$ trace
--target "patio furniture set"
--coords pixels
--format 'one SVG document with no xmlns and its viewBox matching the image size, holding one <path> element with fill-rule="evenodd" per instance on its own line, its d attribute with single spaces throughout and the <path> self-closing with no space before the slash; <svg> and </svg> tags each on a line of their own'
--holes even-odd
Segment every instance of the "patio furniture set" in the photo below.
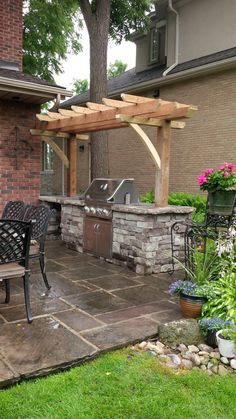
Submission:
<svg viewBox="0 0 236 419">
<path fill-rule="evenodd" d="M 46 273 L 45 264 L 45 242 L 48 224 L 52 211 L 50 208 L 44 205 L 26 205 L 20 201 L 10 201 L 5 206 L 0 223 L 0 281 L 4 281 L 6 293 L 5 303 L 10 303 L 10 280 L 17 277 L 23 277 L 23 282 L 27 319 L 30 324 L 32 321 L 32 316 L 30 304 L 29 289 L 29 276 L 30 272 L 29 265 L 29 261 L 38 257 L 42 275 L 46 288 L 50 289 Z"/>
</svg>

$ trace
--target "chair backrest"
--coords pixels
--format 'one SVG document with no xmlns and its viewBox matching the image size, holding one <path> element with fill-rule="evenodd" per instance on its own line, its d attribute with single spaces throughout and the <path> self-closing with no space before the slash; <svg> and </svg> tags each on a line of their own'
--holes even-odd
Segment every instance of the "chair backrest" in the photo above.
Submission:
<svg viewBox="0 0 236 419">
<path fill-rule="evenodd" d="M 32 233 L 31 238 L 35 240 L 44 240 L 46 236 L 48 224 L 52 211 L 50 208 L 44 205 L 29 205 L 26 209 L 24 216 L 24 221 L 32 221 Z"/>
<path fill-rule="evenodd" d="M 16 220 L 12 220 L 0 219 L 0 264 L 15 262 L 19 262 L 28 269 L 28 263 L 30 242 L 31 236 L 32 226 L 30 222 L 25 222 Z"/>
<path fill-rule="evenodd" d="M 2 219 L 21 220 L 23 220 L 24 212 L 25 212 L 26 206 L 22 201 L 9 201 L 6 205 L 3 211 L 2 215 Z"/>
</svg>

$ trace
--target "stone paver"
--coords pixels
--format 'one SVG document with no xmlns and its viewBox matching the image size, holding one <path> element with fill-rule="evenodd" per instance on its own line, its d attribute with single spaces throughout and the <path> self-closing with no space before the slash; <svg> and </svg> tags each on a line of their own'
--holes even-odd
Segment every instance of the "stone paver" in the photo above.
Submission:
<svg viewBox="0 0 236 419">
<path fill-rule="evenodd" d="M 51 290 L 46 290 L 41 275 L 38 262 L 34 261 L 31 266 L 30 291 L 32 311 L 34 318 L 33 322 L 29 325 L 26 320 L 22 280 L 16 279 L 11 281 L 11 301 L 7 306 L 4 302 L 5 294 L 4 286 L 0 283 L 0 386 L 4 387 L 23 378 L 41 375 L 76 364 L 88 358 L 93 357 L 101 351 L 123 346 L 138 340 L 142 340 L 157 333 L 158 324 L 172 320 L 181 318 L 177 300 L 169 296 L 167 292 L 169 284 L 173 279 L 166 274 L 144 276 L 138 275 L 124 266 L 116 266 L 86 254 L 80 254 L 66 248 L 62 242 L 48 242 L 46 250 L 48 279 L 51 285 Z"/>
</svg>

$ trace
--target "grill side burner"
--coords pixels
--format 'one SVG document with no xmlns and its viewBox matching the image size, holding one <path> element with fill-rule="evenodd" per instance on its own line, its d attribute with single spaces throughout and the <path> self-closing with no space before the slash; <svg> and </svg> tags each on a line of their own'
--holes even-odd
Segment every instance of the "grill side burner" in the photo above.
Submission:
<svg viewBox="0 0 236 419">
<path fill-rule="evenodd" d="M 125 204 L 138 203 L 138 194 L 134 186 L 134 179 L 112 179 L 98 178 L 93 180 L 85 193 L 85 205 L 84 209 L 85 213 L 84 222 L 84 251 L 108 258 L 111 258 L 112 250 L 112 205 L 115 203 Z"/>
</svg>

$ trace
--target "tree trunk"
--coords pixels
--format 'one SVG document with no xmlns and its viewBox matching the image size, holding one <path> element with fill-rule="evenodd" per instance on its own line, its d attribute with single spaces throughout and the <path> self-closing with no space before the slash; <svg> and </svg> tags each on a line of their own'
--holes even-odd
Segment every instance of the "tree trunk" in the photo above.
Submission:
<svg viewBox="0 0 236 419">
<path fill-rule="evenodd" d="M 102 103 L 102 98 L 107 96 L 107 58 L 108 38 L 110 14 L 110 0 L 97 0 L 93 10 L 88 0 L 81 0 L 80 3 L 81 10 L 88 30 L 90 41 L 90 100 L 93 102 Z M 91 135 L 91 154 L 92 178 L 99 177 L 107 177 L 109 174 L 108 149 L 108 136 L 106 131 L 102 132 L 98 132 Z"/>
</svg>

